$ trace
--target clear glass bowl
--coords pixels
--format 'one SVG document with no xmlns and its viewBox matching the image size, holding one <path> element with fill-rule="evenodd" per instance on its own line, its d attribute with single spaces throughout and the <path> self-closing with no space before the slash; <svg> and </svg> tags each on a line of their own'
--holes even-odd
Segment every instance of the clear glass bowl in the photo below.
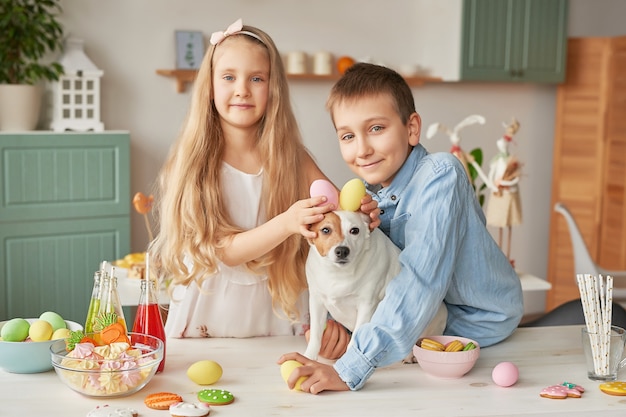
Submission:
<svg viewBox="0 0 626 417">
<path fill-rule="evenodd" d="M 76 358 L 69 356 L 66 347 L 65 340 L 58 340 L 50 348 L 52 364 L 56 373 L 66 386 L 79 393 L 91 397 L 106 398 L 126 396 L 134 393 L 140 390 L 149 382 L 156 372 L 159 364 L 163 358 L 163 341 L 153 336 L 132 332 L 128 334 L 131 344 L 131 348 L 138 351 L 122 353 L 118 359 L 106 359 L 93 355 L 83 358 Z"/>
</svg>

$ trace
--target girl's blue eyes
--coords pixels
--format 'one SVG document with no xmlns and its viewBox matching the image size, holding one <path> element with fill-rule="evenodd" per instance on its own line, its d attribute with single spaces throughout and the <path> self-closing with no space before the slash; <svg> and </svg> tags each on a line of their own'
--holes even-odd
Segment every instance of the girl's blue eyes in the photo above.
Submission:
<svg viewBox="0 0 626 417">
<path fill-rule="evenodd" d="M 251 80 L 254 82 L 260 82 L 264 80 L 261 77 L 256 76 L 251 78 Z M 234 77 L 229 75 L 225 75 L 224 77 L 223 75 L 223 79 L 227 81 L 232 81 L 235 79 Z"/>
</svg>

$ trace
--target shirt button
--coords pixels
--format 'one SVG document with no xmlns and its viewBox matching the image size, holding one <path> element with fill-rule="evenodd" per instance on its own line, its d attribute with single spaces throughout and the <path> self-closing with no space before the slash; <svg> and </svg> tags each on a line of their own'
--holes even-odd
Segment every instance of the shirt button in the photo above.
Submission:
<svg viewBox="0 0 626 417">
<path fill-rule="evenodd" d="M 385 211 L 382 209 L 380 211 L 381 216 L 383 214 L 384 214 Z"/>
<path fill-rule="evenodd" d="M 394 195 L 392 195 L 391 198 L 392 201 L 394 201 L 398 198 Z"/>
</svg>

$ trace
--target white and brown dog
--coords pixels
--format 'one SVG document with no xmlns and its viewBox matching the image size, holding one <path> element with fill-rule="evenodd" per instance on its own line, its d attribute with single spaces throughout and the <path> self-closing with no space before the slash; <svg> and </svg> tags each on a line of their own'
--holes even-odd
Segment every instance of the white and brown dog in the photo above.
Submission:
<svg viewBox="0 0 626 417">
<path fill-rule="evenodd" d="M 338 322 L 353 332 L 362 324 L 369 322 L 378 304 L 384 296 L 387 283 L 400 272 L 400 264 L 398 259 L 400 251 L 380 229 L 369 230 L 369 216 L 359 212 L 343 211 L 328 212 L 322 221 L 310 226 L 317 234 L 316 239 L 309 239 L 310 249 L 306 263 L 306 273 L 309 289 L 310 327 L 310 339 L 304 355 L 313 360 L 317 359 L 328 313 Z M 443 304 L 423 334 L 427 335 L 442 334 L 446 324 L 447 310 Z"/>
</svg>

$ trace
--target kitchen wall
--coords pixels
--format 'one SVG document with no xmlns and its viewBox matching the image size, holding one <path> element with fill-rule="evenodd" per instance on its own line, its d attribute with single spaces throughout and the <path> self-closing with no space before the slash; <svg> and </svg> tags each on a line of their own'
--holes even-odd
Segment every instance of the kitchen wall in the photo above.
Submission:
<svg viewBox="0 0 626 417">
<path fill-rule="evenodd" d="M 129 130 L 132 138 L 132 192 L 150 193 L 160 167 L 176 136 L 188 107 L 191 93 L 176 94 L 174 80 L 155 74 L 156 69 L 175 68 L 174 30 L 201 30 L 207 39 L 213 31 L 222 30 L 240 16 L 246 24 L 260 27 L 271 35 L 282 52 L 301 50 L 311 53 L 323 50 L 398 67 L 405 64 L 417 64 L 433 75 L 453 80 L 459 55 L 461 0 L 315 0 L 236 0 L 220 1 L 198 0 L 61 0 L 64 11 L 62 19 L 68 34 L 84 40 L 86 53 L 104 73 L 102 81 L 102 119 L 107 130 Z M 551 85 L 491 83 L 462 83 L 448 82 L 413 88 L 416 104 L 423 120 L 424 132 L 429 123 L 440 122 L 453 126 L 467 115 L 477 113 L 486 117 L 487 125 L 467 127 L 463 132 L 463 146 L 468 150 L 480 145 L 488 158 L 496 152 L 495 142 L 503 132 L 502 123 L 516 116 L 522 125 L 512 150 L 524 164 L 524 176 L 520 184 L 523 209 L 523 224 L 513 229 L 512 255 L 518 268 L 545 278 L 547 263 L 553 131 L 556 87 Z M 290 84 L 292 101 L 306 143 L 327 175 L 339 186 L 352 177 L 339 155 L 334 132 L 323 105 L 332 83 L 317 81 L 295 81 Z M 623 19 L 626 14 L 626 2 L 619 0 L 570 0 L 569 36 L 616 36 L 625 34 Z M 134 251 L 143 251 L 148 241 L 142 217 L 133 212 L 132 247 Z M 444 135 L 428 140 L 423 133 L 422 142 L 430 151 L 447 151 L 450 144 Z"/>
</svg>

